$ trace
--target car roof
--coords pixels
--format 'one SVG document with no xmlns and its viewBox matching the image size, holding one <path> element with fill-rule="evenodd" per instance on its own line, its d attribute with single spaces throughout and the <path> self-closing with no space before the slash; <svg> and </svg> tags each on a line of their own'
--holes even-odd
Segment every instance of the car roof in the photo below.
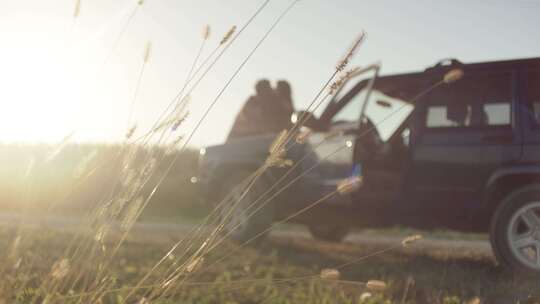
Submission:
<svg viewBox="0 0 540 304">
<path fill-rule="evenodd" d="M 463 63 L 455 59 L 445 59 L 438 62 L 434 65 L 422 71 L 387 75 L 377 77 L 374 85 L 374 89 L 383 91 L 388 95 L 392 95 L 392 89 L 403 91 L 406 86 L 411 93 L 418 92 L 424 87 L 425 88 L 429 80 L 435 77 L 442 79 L 442 75 L 452 69 L 458 68 L 465 70 L 495 69 L 520 68 L 525 67 L 540 68 L 540 57 L 529 58 L 508 60 L 491 61 L 472 63 Z M 355 95 L 366 86 L 368 79 L 361 80 L 352 88 L 335 104 L 329 104 L 330 107 L 326 109 L 321 116 L 322 119 L 329 119 L 333 114 L 341 109 Z M 399 94 L 407 94 L 407 92 L 399 92 Z"/>
<path fill-rule="evenodd" d="M 532 57 L 534 58 L 529 58 L 506 60 L 489 61 L 472 63 L 463 63 L 455 59 L 445 59 L 438 62 L 434 65 L 425 69 L 425 70 L 417 72 L 412 72 L 393 74 L 380 76 L 378 80 L 384 80 L 404 77 L 408 77 L 416 75 L 423 75 L 433 73 L 438 73 L 445 72 L 453 68 L 472 69 L 495 69 L 512 68 L 527 67 L 540 68 L 540 57 Z"/>
<path fill-rule="evenodd" d="M 536 57 L 534 58 L 529 58 L 508 60 L 490 61 L 474 63 L 463 63 L 455 59 L 448 59 L 442 60 L 432 66 L 425 69 L 425 71 L 417 72 L 387 75 L 378 77 L 376 82 L 374 88 L 386 91 L 388 92 L 393 87 L 403 87 L 404 81 L 409 86 L 412 91 L 426 85 L 426 80 L 435 78 L 442 79 L 443 75 L 450 70 L 458 68 L 463 70 L 466 72 L 472 70 L 492 70 L 526 68 L 540 68 L 540 57 Z M 366 80 L 362 80 L 357 85 L 362 86 L 361 83 Z"/>
</svg>

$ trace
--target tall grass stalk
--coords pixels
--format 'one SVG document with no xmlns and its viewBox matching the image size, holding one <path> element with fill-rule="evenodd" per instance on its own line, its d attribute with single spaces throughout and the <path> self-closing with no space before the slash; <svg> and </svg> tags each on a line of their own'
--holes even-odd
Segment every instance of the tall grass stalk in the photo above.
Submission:
<svg viewBox="0 0 540 304">
<path fill-rule="evenodd" d="M 198 127 L 210 109 L 220 96 L 223 91 L 223 89 L 218 96 L 207 110 L 199 122 L 199 123 L 194 130 L 195 132 Z M 314 100 L 316 100 L 319 96 L 326 88 L 331 82 L 335 76 L 336 74 L 335 72 L 334 74 L 328 82 L 328 83 L 324 85 L 320 92 Z M 279 21 L 287 12 L 287 11 L 291 9 L 296 2 L 293 2 L 287 9 L 278 19 L 274 25 L 275 26 Z M 214 231 L 210 236 L 215 237 L 217 230 L 218 232 L 223 225 L 223 221 Z M 262 41 L 267 35 L 265 35 L 258 45 L 255 47 L 254 51 L 255 51 Z M 183 266 L 184 268 L 186 264 L 183 264 L 178 270 L 179 274 L 180 273 Z M 242 65 L 246 63 L 252 53 L 246 58 L 246 59 Z M 188 138 L 189 139 L 185 142 L 189 142 L 189 140 L 193 134 L 193 131 Z M 232 212 L 235 206 L 232 207 L 230 212 Z M 359 42 L 355 44 L 359 46 Z M 360 41 L 364 38 L 357 40 Z M 353 52 L 349 52 L 350 55 Z M 236 75 L 235 73 L 233 76 Z M 269 34 L 269 32 L 266 33 Z M 214 248 L 216 247 L 211 247 Z"/>
<path fill-rule="evenodd" d="M 138 0 L 135 1 L 138 3 L 136 3 L 131 12 L 126 20 L 126 21 L 122 26 L 120 31 L 116 37 L 110 50 L 103 62 L 103 65 L 107 64 L 111 58 L 114 54 L 118 46 L 118 45 L 126 32 L 133 19 L 144 3 L 144 1 Z"/>
<path fill-rule="evenodd" d="M 236 33 L 236 26 L 233 26 L 225 35 L 219 44 L 209 56 L 203 62 L 192 75 L 192 76 L 187 83 L 186 81 L 179 91 L 166 107 L 164 111 L 160 115 L 148 133 L 147 133 L 136 141 L 143 139 L 143 143 L 146 143 L 145 139 L 151 134 L 153 129 L 164 119 L 166 119 L 168 113 L 173 104 L 178 100 L 181 100 L 183 96 L 191 95 L 193 91 L 197 88 L 199 84 L 206 76 L 229 48 L 243 32 L 264 9 L 271 0 L 265 0 L 250 17 L 244 25 Z M 186 92 L 185 91 L 191 81 L 195 79 L 197 74 L 199 73 L 206 64 L 220 48 L 221 50 L 218 54 L 200 75 Z"/>
<path fill-rule="evenodd" d="M 204 113 L 188 136 L 181 149 L 183 151 L 208 114 L 230 84 L 253 55 L 256 51 L 266 39 L 273 30 L 285 16 L 294 6 L 298 2 L 295 0 L 280 14 L 271 26 L 265 33 L 248 55 L 238 67 L 212 102 L 207 108 Z M 169 168 L 162 177 L 165 178 L 169 171 Z M 163 181 L 161 180 L 159 181 L 156 187 Z M 216 233 L 212 233 L 212 237 L 215 237 Z M 237 35 L 246 27 L 244 26 Z M 172 169 L 172 164 L 168 167 Z M 263 4 L 266 5 L 267 1 Z"/>
<path fill-rule="evenodd" d="M 140 69 L 138 75 L 134 91 L 131 102 L 130 103 L 129 110 L 129 114 L 127 120 L 126 129 L 129 129 L 132 122 L 132 119 L 135 106 L 141 85 L 141 84 L 145 69 L 150 59 L 152 43 L 151 42 L 147 42 L 144 49 L 143 58 Z"/>
<path fill-rule="evenodd" d="M 154 187 L 154 189 L 146 200 L 144 204 L 145 205 L 147 204 L 149 200 L 155 192 L 155 191 L 157 188 L 158 187 Z M 113 250 L 113 254 L 110 256 L 114 256 L 114 254 L 117 250 L 119 246 L 117 245 Z M 119 243 L 117 244 L 121 244 L 123 239 L 125 239 L 125 235 L 128 235 L 126 234 L 123 235 Z M 163 179 L 166 175 L 166 173 L 162 179 L 161 178 L 159 183 L 158 181 L 158 185 L 160 184 Z M 166 170 L 167 172 L 168 174 L 168 170 Z M 142 210 L 144 207 L 140 209 Z M 129 232 L 129 229 L 128 230 Z"/>
</svg>

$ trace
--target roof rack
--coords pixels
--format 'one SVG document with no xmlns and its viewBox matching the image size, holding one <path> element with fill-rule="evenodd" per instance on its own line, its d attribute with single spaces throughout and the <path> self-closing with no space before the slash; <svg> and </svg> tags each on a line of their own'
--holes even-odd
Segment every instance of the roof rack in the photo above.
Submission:
<svg viewBox="0 0 540 304">
<path fill-rule="evenodd" d="M 458 60 L 454 58 L 444 58 L 437 62 L 436 64 L 425 69 L 425 71 L 429 71 L 438 69 L 442 68 L 458 66 L 462 66 L 464 64 Z"/>
</svg>

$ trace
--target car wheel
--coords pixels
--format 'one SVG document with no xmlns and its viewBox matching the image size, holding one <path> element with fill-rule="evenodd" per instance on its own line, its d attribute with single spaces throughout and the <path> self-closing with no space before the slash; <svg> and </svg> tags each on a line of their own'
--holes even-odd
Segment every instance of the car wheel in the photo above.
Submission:
<svg viewBox="0 0 540 304">
<path fill-rule="evenodd" d="M 533 185 L 514 191 L 503 200 L 497 209 L 492 220 L 490 235 L 491 245 L 499 263 L 509 267 L 516 271 L 529 273 L 540 274 L 540 185 Z"/>
<path fill-rule="evenodd" d="M 256 179 L 248 179 L 250 173 L 246 172 L 240 172 L 226 178 L 222 187 L 220 196 L 222 200 L 217 210 L 223 234 L 233 240 L 242 243 L 246 242 L 255 243 L 265 238 L 268 234 L 274 218 L 273 205 L 271 201 L 267 201 L 269 197 L 267 193 L 263 198 L 259 198 L 269 190 L 268 185 L 263 175 Z"/>
<path fill-rule="evenodd" d="M 341 242 L 347 236 L 350 231 L 350 227 L 346 226 L 332 225 L 311 225 L 308 227 L 311 234 L 314 238 L 326 241 L 333 242 Z"/>
</svg>

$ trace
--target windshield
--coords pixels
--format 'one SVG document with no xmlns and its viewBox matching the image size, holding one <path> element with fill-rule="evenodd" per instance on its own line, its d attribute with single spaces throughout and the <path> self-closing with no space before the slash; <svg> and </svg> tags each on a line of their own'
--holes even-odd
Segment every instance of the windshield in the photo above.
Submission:
<svg viewBox="0 0 540 304">
<path fill-rule="evenodd" d="M 384 91 L 374 89 L 371 93 L 365 112 L 366 117 L 374 124 L 382 140 L 387 141 L 409 115 L 414 107 L 404 100 L 387 95 Z M 360 117 L 360 113 L 362 106 L 366 98 L 367 89 L 363 89 L 342 106 L 342 108 L 332 117 L 331 122 L 332 125 L 344 123 L 348 123 L 357 122 Z"/>
</svg>

